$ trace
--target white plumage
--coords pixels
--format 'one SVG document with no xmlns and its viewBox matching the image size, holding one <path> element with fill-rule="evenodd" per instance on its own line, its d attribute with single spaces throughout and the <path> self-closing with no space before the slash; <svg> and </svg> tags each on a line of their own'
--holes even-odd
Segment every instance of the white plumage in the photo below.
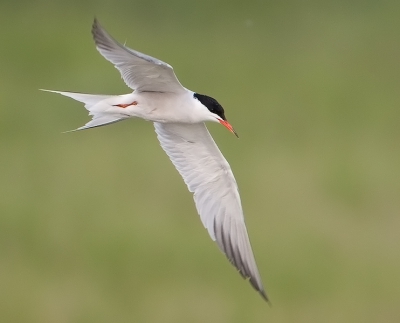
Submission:
<svg viewBox="0 0 400 323">
<path fill-rule="evenodd" d="M 215 99 L 188 90 L 182 86 L 176 77 L 171 66 L 157 59 L 125 47 L 113 39 L 95 20 L 92 31 L 98 51 L 119 70 L 126 84 L 135 91 L 129 94 L 116 96 L 100 95 L 55 91 L 49 91 L 64 95 L 84 103 L 92 118 L 86 125 L 76 130 L 80 130 L 105 125 L 129 118 L 138 117 L 154 122 L 155 130 L 161 145 L 183 178 L 190 192 L 194 193 L 194 201 L 202 222 L 211 237 L 244 278 L 249 278 L 251 284 L 261 294 L 264 299 L 268 301 L 256 264 L 246 229 L 238 188 L 229 164 L 219 150 L 204 124 L 205 121 L 219 122 L 231 131 L 236 134 L 232 127 L 226 120 L 223 109 Z"/>
</svg>

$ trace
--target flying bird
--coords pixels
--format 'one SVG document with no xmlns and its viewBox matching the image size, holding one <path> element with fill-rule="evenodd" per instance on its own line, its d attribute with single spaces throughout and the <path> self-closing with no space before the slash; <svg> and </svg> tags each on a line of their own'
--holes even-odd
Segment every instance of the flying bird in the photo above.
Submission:
<svg viewBox="0 0 400 323">
<path fill-rule="evenodd" d="M 254 257 L 245 224 L 240 198 L 236 181 L 229 165 L 206 128 L 205 121 L 219 122 L 237 136 L 235 130 L 226 119 L 223 108 L 214 98 L 188 90 L 180 84 L 171 66 L 162 61 L 129 48 L 119 43 L 104 30 L 95 18 L 92 28 L 92 33 L 97 49 L 104 58 L 112 63 L 120 71 L 123 80 L 134 92 L 123 95 L 98 95 L 47 90 L 46 91 L 58 93 L 84 103 L 92 119 L 77 131 L 106 125 L 134 117 L 140 118 L 153 122 L 159 142 L 182 177 L 188 188 L 194 195 L 195 204 L 200 217 L 212 240 L 216 241 L 221 250 L 244 278 L 268 301 Z"/>
</svg>

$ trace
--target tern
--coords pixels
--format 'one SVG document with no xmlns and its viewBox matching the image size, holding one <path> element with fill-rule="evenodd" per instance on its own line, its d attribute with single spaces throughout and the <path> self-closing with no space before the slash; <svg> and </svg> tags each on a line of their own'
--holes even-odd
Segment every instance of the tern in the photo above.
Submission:
<svg viewBox="0 0 400 323">
<path fill-rule="evenodd" d="M 212 97 L 191 91 L 181 85 L 170 65 L 162 61 L 129 48 L 119 43 L 105 31 L 95 18 L 92 28 L 92 32 L 96 47 L 100 54 L 118 69 L 124 81 L 134 92 L 123 95 L 98 95 L 47 90 L 46 91 L 58 93 L 84 103 L 93 119 L 83 126 L 73 131 L 98 127 L 134 117 L 153 122 L 159 142 L 182 177 L 190 192 L 194 193 L 194 201 L 202 222 L 212 239 L 217 242 L 219 248 L 237 269 L 243 278 L 248 279 L 252 286 L 268 301 L 254 257 L 246 228 L 237 184 L 230 166 L 218 148 L 205 125 L 205 121 L 218 122 L 237 136 L 237 134 L 226 118 L 223 107 Z"/>
</svg>

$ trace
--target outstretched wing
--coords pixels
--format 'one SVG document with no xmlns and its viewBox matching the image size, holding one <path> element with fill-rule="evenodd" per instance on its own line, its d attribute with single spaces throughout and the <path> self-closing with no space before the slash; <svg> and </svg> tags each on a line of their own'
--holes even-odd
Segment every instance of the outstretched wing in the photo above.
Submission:
<svg viewBox="0 0 400 323">
<path fill-rule="evenodd" d="M 93 25 L 92 32 L 97 50 L 120 71 L 122 78 L 129 87 L 139 92 L 170 92 L 177 93 L 184 92 L 185 88 L 179 82 L 175 75 L 172 67 L 168 64 L 150 56 L 141 53 L 124 46 L 112 38 L 101 26 L 95 18 Z"/>
<path fill-rule="evenodd" d="M 161 145 L 183 178 L 188 187 L 189 191 L 193 192 L 196 206 L 202 222 L 207 229 L 212 239 L 217 242 L 219 247 L 244 278 L 249 278 L 251 285 L 261 294 L 264 299 L 268 300 L 262 284 L 251 247 L 244 220 L 240 198 L 236 182 L 230 167 L 213 140 L 204 123 L 192 124 L 154 123 L 156 132 Z"/>
</svg>

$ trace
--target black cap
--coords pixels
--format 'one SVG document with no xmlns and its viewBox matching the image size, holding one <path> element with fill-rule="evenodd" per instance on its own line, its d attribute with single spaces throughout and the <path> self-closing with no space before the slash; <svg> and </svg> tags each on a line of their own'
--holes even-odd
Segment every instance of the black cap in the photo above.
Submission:
<svg viewBox="0 0 400 323">
<path fill-rule="evenodd" d="M 200 101 L 203 105 L 207 107 L 209 111 L 219 116 L 221 119 L 226 120 L 223 107 L 213 98 L 208 96 L 196 93 L 194 93 L 194 97 Z"/>
</svg>

